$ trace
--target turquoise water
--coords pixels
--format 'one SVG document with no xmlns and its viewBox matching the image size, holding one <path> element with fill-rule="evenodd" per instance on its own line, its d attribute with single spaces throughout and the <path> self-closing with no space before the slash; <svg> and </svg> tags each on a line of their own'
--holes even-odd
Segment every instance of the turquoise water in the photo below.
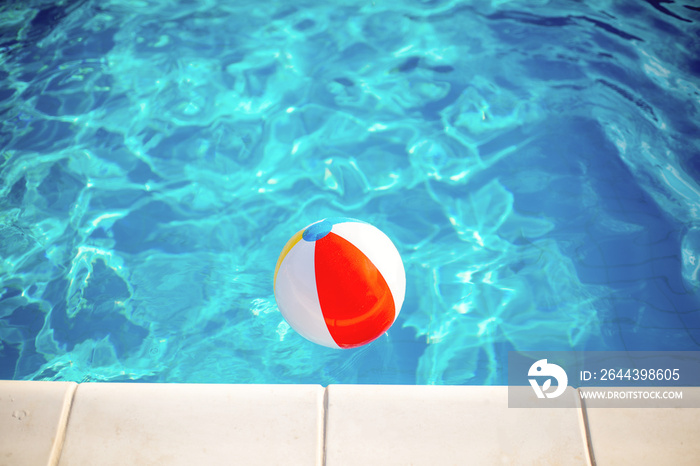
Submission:
<svg viewBox="0 0 700 466">
<path fill-rule="evenodd" d="M 0 379 L 183 382 L 481 384 L 506 383 L 506 355 L 509 350 L 698 350 L 700 345 L 700 168 L 698 132 L 700 101 L 700 10 L 687 3 L 600 1 L 300 1 L 294 2 L 117 0 L 113 1 L 9 2 L 0 8 Z M 327 216 L 348 216 L 371 222 L 392 237 L 406 264 L 407 298 L 397 322 L 384 337 L 359 350 L 333 350 L 309 343 L 288 327 L 275 307 L 271 278 L 279 252 L 291 235 L 307 224 Z"/>
</svg>

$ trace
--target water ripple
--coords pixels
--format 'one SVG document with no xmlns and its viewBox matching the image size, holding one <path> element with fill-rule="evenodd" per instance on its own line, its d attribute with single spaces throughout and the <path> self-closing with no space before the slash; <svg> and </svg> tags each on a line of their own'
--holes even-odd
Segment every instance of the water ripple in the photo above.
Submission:
<svg viewBox="0 0 700 466">
<path fill-rule="evenodd" d="M 698 14 L 692 7 L 655 2 L 550 2 L 546 0 L 467 3 L 459 0 L 338 2 L 178 2 L 122 0 L 51 3 L 37 0 L 0 5 L 0 378 L 72 380 L 299 383 L 504 383 L 507 351 L 585 349 L 697 349 L 700 333 L 697 268 L 700 197 L 697 130 L 700 101 L 697 54 Z M 349 353 L 314 346 L 289 329 L 274 305 L 270 280 L 278 252 L 294 230 L 321 217 L 346 215 L 372 221 L 394 239 L 405 260 L 409 284 L 404 309 L 392 331 L 368 347 Z"/>
</svg>

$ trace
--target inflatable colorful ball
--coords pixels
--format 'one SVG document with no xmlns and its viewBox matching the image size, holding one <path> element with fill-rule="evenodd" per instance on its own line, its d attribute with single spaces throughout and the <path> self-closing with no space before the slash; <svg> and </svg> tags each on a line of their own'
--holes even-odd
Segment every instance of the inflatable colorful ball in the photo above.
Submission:
<svg viewBox="0 0 700 466">
<path fill-rule="evenodd" d="M 381 231 L 368 223 L 348 218 L 328 218 L 312 224 L 293 235 L 284 247 L 277 262 L 274 277 L 274 292 L 276 301 L 283 316 L 290 326 L 307 339 L 318 344 L 334 348 L 353 348 L 369 343 L 384 334 L 397 318 L 404 300 L 406 284 L 404 267 L 399 252 L 389 238 Z"/>
</svg>

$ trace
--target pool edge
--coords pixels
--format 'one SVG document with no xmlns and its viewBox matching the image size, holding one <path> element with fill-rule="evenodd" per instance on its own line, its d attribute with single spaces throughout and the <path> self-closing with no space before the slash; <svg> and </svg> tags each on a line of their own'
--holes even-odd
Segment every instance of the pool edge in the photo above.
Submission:
<svg viewBox="0 0 700 466">
<path fill-rule="evenodd" d="M 658 464 L 659 459 L 676 464 L 696 464 L 700 459 L 700 446 L 691 440 L 700 430 L 700 419 L 691 408 L 592 408 L 575 392 L 579 402 L 576 408 L 508 408 L 506 386 L 305 385 L 116 384 L 96 383 L 0 381 L 0 431 L 7 433 L 5 444 L 0 440 L 0 465 L 9 457 L 19 460 L 7 464 L 38 464 L 25 455 L 45 454 L 45 465 L 87 464 L 122 464 L 125 457 L 135 464 L 151 464 L 156 461 L 180 465 L 195 460 L 209 464 L 224 464 L 235 455 L 244 464 L 269 464 L 283 457 L 289 464 L 404 464 L 408 458 L 414 464 L 428 464 L 428 460 L 448 464 L 469 458 L 481 464 L 532 464 L 547 461 L 558 464 L 617 465 L 622 458 L 635 464 Z M 700 397 L 700 388 L 682 388 L 693 397 Z"/>
</svg>

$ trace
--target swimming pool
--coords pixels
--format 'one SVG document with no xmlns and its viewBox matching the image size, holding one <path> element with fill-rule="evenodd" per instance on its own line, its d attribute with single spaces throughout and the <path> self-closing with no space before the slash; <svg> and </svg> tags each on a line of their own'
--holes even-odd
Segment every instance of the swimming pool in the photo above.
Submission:
<svg viewBox="0 0 700 466">
<path fill-rule="evenodd" d="M 526 0 L 509 2 L 419 1 L 257 2 L 117 0 L 113 1 L 15 2 L 0 7 L 0 144 L 0 379 L 256 383 L 506 384 L 506 355 L 509 350 L 698 350 L 700 343 L 700 214 L 698 9 L 684 3 Z M 273 299 L 272 275 L 279 252 L 289 237 L 305 225 L 327 216 L 349 216 L 373 223 L 389 235 L 402 253 L 407 273 L 407 298 L 397 322 L 384 337 L 361 349 L 338 351 L 308 343 L 285 324 Z"/>
</svg>

